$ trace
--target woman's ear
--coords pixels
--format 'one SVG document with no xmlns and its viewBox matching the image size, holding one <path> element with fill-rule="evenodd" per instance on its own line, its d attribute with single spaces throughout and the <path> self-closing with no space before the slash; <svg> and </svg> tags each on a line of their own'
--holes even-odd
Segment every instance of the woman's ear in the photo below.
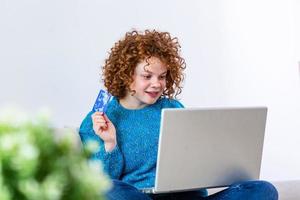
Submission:
<svg viewBox="0 0 300 200">
<path fill-rule="evenodd" d="M 135 96 L 133 95 L 137 92 L 134 90 L 130 90 L 130 95 L 133 96 Z"/>
</svg>

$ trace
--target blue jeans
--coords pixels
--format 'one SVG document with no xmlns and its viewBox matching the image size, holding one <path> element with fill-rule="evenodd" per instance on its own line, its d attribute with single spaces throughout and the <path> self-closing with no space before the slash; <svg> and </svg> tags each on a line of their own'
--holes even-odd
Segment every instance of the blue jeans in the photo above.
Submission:
<svg viewBox="0 0 300 200">
<path fill-rule="evenodd" d="M 271 183 L 264 181 L 248 181 L 236 183 L 231 185 L 227 188 L 221 191 L 211 195 L 207 196 L 203 190 L 198 191 L 180 192 L 176 193 L 160 194 L 154 194 L 148 195 L 141 192 L 133 186 L 118 180 L 113 180 L 113 188 L 107 193 L 106 198 L 109 200 L 242 200 L 278 200 L 278 193 L 275 187 Z"/>
</svg>

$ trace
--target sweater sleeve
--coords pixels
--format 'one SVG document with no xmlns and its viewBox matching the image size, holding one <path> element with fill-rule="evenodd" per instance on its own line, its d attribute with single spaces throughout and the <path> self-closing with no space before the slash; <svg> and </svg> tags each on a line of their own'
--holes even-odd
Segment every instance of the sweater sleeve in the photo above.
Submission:
<svg viewBox="0 0 300 200">
<path fill-rule="evenodd" d="M 113 179 L 119 179 L 122 173 L 123 165 L 124 165 L 124 161 L 122 153 L 119 148 L 118 145 L 110 152 L 106 152 L 103 141 L 99 136 L 94 133 L 91 115 L 94 113 L 90 112 L 83 121 L 80 127 L 79 133 L 81 140 L 84 146 L 90 140 L 95 141 L 99 144 L 99 148 L 97 152 L 93 154 L 92 155 L 90 159 L 95 160 L 101 160 L 103 164 L 104 171 Z"/>
</svg>

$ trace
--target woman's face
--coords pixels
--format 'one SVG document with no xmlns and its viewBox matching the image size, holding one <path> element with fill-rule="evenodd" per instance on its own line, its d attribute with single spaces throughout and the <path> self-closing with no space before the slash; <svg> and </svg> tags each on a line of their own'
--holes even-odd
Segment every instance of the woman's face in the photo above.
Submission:
<svg viewBox="0 0 300 200">
<path fill-rule="evenodd" d="M 155 57 L 150 57 L 147 61 L 145 60 L 137 64 L 134 73 L 133 77 L 133 81 L 130 86 L 130 90 L 136 91 L 132 94 L 128 93 L 124 100 L 127 100 L 127 104 L 134 106 L 131 108 L 141 108 L 154 103 L 159 99 L 163 92 L 166 86 L 166 80 L 167 68 L 165 64 L 159 59 Z"/>
</svg>

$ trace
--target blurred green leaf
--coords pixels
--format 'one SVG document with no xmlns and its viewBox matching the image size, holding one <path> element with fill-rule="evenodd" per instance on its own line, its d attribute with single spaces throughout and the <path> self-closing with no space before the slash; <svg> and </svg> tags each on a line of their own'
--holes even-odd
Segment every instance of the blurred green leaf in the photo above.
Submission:
<svg viewBox="0 0 300 200">
<path fill-rule="evenodd" d="M 101 161 L 88 161 L 88 156 L 99 148 L 98 144 L 91 142 L 83 152 L 78 145 L 74 145 L 71 133 L 63 134 L 58 140 L 54 135 L 55 131 L 51 126 L 47 112 L 44 112 L 36 117 L 30 118 L 26 115 L 14 110 L 11 112 L 7 111 L 0 113 L 0 200 L 7 200 L 13 199 L 24 200 L 33 200 L 37 199 L 54 200 L 68 200 L 95 199 L 99 200 L 104 199 L 104 193 L 112 186 L 106 174 L 102 171 Z"/>
</svg>

